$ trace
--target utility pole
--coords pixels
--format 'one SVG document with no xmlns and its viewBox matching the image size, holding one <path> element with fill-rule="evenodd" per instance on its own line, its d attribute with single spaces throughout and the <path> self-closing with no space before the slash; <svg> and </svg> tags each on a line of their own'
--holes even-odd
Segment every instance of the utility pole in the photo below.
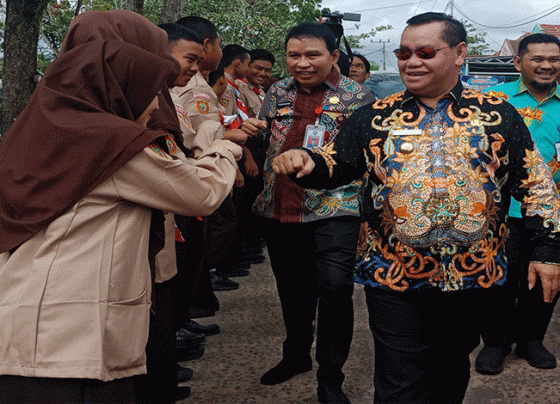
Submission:
<svg viewBox="0 0 560 404">
<path fill-rule="evenodd" d="M 386 68 L 386 52 L 385 45 L 386 43 L 390 43 L 390 40 L 385 41 L 379 40 L 379 43 L 382 43 L 383 49 L 382 47 L 383 57 L 383 69 L 385 72 Z"/>
<path fill-rule="evenodd" d="M 454 0 L 450 0 L 448 4 L 450 9 L 450 16 L 453 17 L 454 4 Z"/>
</svg>

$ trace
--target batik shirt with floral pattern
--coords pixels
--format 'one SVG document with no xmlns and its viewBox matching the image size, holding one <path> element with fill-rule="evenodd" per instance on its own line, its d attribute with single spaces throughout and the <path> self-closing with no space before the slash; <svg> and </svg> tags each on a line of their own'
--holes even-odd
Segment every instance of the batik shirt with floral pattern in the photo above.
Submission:
<svg viewBox="0 0 560 404">
<path fill-rule="evenodd" d="M 521 78 L 516 81 L 491 87 L 486 91 L 490 94 L 502 98 L 514 106 L 523 118 L 524 122 L 528 128 L 541 154 L 545 160 L 552 174 L 557 187 L 560 188 L 560 162 L 556 150 L 555 144 L 560 142 L 560 88 L 556 85 L 543 100 L 539 103 L 531 93 Z M 521 212 L 520 205 L 516 200 L 512 199 L 509 214 L 512 217 L 521 218 Z"/>
<path fill-rule="evenodd" d="M 308 93 L 299 88 L 297 82 L 290 78 L 275 83 L 266 95 L 259 113 L 259 119 L 266 119 L 269 124 L 267 134 L 270 138 L 264 169 L 264 189 L 254 202 L 253 211 L 258 215 L 279 220 L 283 222 L 308 222 L 328 218 L 343 216 L 359 216 L 357 197 L 360 181 L 355 181 L 332 190 L 303 189 L 291 181 L 284 175 L 276 175 L 272 169 L 271 163 L 276 156 L 287 150 L 302 147 L 307 125 L 321 125 L 325 127 L 324 145 L 330 148 L 342 125 L 353 112 L 363 105 L 374 103 L 375 98 L 371 91 L 365 90 L 355 81 L 339 74 L 334 68 L 325 81 Z"/>
<path fill-rule="evenodd" d="M 549 170 L 534 144 L 527 128 L 515 108 L 502 99 L 466 89 L 459 84 L 432 109 L 407 91 L 390 96 L 356 112 L 340 132 L 330 150 L 318 150 L 311 154 L 316 166 L 312 173 L 297 181 L 303 186 L 335 187 L 368 173 L 360 197 L 363 215 L 367 223 L 367 247 L 356 269 L 356 281 L 366 285 L 399 291 L 420 290 L 438 288 L 445 292 L 471 288 L 488 288 L 505 282 L 506 264 L 504 245 L 507 236 L 506 219 L 511 196 L 522 202 L 522 210 L 527 226 L 536 232 L 532 244 L 526 246 L 536 261 L 560 262 L 559 218 L 560 200 Z"/>
</svg>

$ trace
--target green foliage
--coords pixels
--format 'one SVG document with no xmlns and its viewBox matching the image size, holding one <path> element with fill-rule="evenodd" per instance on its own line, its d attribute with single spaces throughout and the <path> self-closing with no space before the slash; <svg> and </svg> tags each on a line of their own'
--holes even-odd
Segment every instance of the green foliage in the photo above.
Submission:
<svg viewBox="0 0 560 404">
<path fill-rule="evenodd" d="M 321 0 L 184 0 L 183 15 L 198 15 L 208 19 L 216 25 L 222 37 L 224 44 L 239 44 L 249 49 L 262 48 L 270 50 L 278 59 L 273 72 L 282 76 L 288 75 L 285 60 L 284 38 L 290 28 L 304 21 L 319 21 Z M 77 0 L 50 0 L 49 4 L 43 18 L 38 59 L 40 73 L 44 71 L 49 63 L 57 56 L 64 37 L 72 20 L 76 14 Z M 101 11 L 125 7 L 126 0 L 83 0 L 79 12 L 90 10 Z M 144 15 L 156 24 L 160 23 L 164 0 L 144 0 Z M 368 32 L 357 35 L 348 35 L 347 39 L 353 49 L 361 48 L 360 41 L 374 36 L 377 32 L 392 29 L 392 26 L 380 26 Z"/>
<path fill-rule="evenodd" d="M 39 72 L 44 72 L 49 63 L 57 56 L 61 45 L 70 24 L 76 14 L 77 1 L 61 0 L 50 0 L 46 10 L 43 16 L 38 59 L 39 67 Z M 114 1 L 110 0 L 83 0 L 81 5 L 80 12 L 92 10 L 99 11 L 106 11 L 114 8 Z"/>
<path fill-rule="evenodd" d="M 224 44 L 240 44 L 248 49 L 263 48 L 269 50 L 276 56 L 277 60 L 274 70 L 274 74 L 286 75 L 284 40 L 286 34 L 290 28 L 304 21 L 317 21 L 320 15 L 319 7 L 322 0 L 185 0 L 184 15 L 190 15 L 195 14 L 208 19 L 216 25 L 222 37 Z"/>
<path fill-rule="evenodd" d="M 144 16 L 157 25 L 160 23 L 161 13 L 162 13 L 163 5 L 164 0 L 144 0 Z"/>
<path fill-rule="evenodd" d="M 465 20 L 461 20 L 462 23 L 467 31 L 468 54 L 473 55 L 482 55 L 494 52 L 490 49 L 490 45 L 486 41 L 486 33 L 478 31 L 478 29 L 472 24 Z"/>
</svg>

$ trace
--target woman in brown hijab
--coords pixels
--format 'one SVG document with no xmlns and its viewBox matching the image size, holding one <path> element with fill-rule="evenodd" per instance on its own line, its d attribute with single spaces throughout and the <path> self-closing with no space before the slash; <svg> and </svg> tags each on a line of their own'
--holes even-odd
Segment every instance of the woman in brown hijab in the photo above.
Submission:
<svg viewBox="0 0 560 404">
<path fill-rule="evenodd" d="M 231 189 L 240 152 L 237 146 L 227 141 L 217 141 L 193 164 L 178 152 L 175 139 L 145 128 L 155 96 L 172 84 L 178 72 L 178 64 L 166 54 L 167 38 L 165 32 L 137 14 L 120 10 L 108 12 L 89 12 L 79 15 L 72 24 L 59 56 L 50 66 L 25 109 L 0 142 L 0 401 L 13 403 L 42 402 L 134 402 L 131 377 L 145 372 L 145 347 L 148 334 L 151 282 L 148 254 L 152 208 L 184 215 L 207 215 L 217 208 Z"/>
</svg>

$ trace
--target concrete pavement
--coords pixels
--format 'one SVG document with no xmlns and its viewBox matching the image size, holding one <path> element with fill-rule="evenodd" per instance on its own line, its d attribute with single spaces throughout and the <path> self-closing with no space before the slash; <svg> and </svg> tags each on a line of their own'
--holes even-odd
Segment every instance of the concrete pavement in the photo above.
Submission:
<svg viewBox="0 0 560 404">
<path fill-rule="evenodd" d="M 218 323 L 223 331 L 219 335 L 207 337 L 205 354 L 200 360 L 181 363 L 194 369 L 194 378 L 185 384 L 191 387 L 192 395 L 180 403 L 189 404 L 296 404 L 317 403 L 315 372 L 318 367 L 315 362 L 313 371 L 295 377 L 283 384 L 275 386 L 262 386 L 259 381 L 262 374 L 281 360 L 281 346 L 284 336 L 280 305 L 268 257 L 264 263 L 252 266 L 248 277 L 234 279 L 242 285 L 237 291 L 217 292 L 221 308 L 215 317 L 197 320 L 203 324 Z M 481 346 L 471 356 L 471 380 L 464 404 L 560 404 L 560 368 L 549 370 L 540 370 L 530 367 L 525 361 L 512 354 L 506 359 L 504 372 L 496 376 L 483 376 L 474 371 L 474 359 Z M 353 404 L 371 404 L 373 400 L 373 342 L 367 323 L 367 312 L 363 290 L 360 285 L 356 285 L 354 298 L 355 310 L 355 322 L 354 337 L 349 359 L 344 369 L 346 377 L 343 389 Z M 558 306 L 545 339 L 545 345 L 560 359 L 560 310 Z"/>
</svg>

